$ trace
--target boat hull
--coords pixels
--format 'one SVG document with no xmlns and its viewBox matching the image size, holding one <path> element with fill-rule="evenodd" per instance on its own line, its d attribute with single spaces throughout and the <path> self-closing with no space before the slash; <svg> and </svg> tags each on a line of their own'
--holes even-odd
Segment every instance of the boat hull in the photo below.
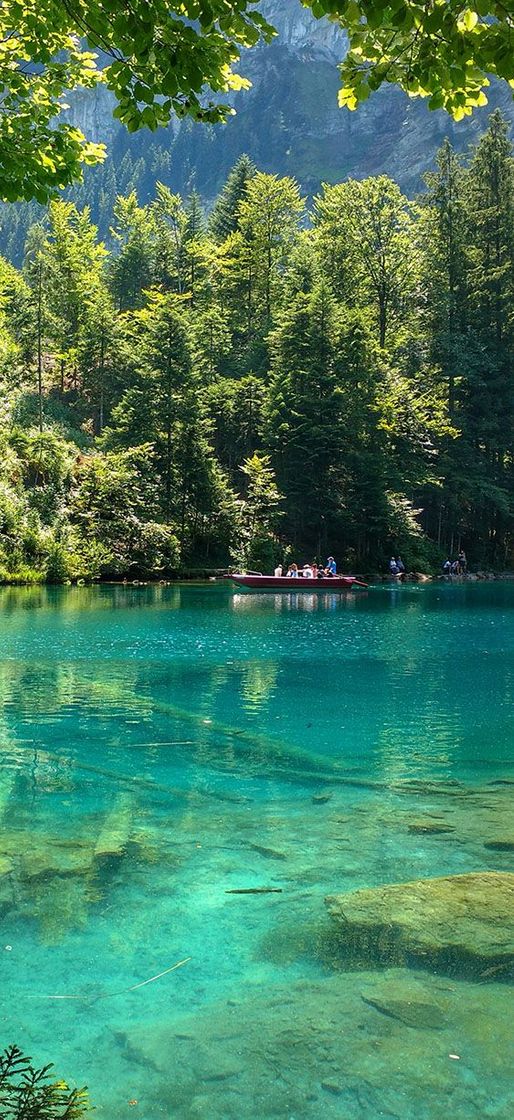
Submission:
<svg viewBox="0 0 514 1120">
<path fill-rule="evenodd" d="M 277 592 L 288 591 L 330 592 L 349 590 L 354 586 L 367 588 L 366 584 L 352 576 L 340 576 L 320 578 L 292 577 L 284 576 L 280 577 L 261 575 L 248 575 L 237 573 L 228 576 L 228 578 L 241 587 L 249 589 L 270 590 Z"/>
</svg>

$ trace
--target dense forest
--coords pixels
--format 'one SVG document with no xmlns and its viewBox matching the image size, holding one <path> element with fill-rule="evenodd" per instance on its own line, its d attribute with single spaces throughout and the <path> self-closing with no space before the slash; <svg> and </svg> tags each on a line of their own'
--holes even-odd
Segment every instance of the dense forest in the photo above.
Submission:
<svg viewBox="0 0 514 1120">
<path fill-rule="evenodd" d="M 411 201 L 385 176 L 326 186 L 308 208 L 294 179 L 263 174 L 243 156 L 233 169 L 209 216 L 194 190 L 185 200 L 158 183 L 154 200 L 141 206 L 134 191 L 117 197 L 109 236 L 102 242 L 87 207 L 56 199 L 28 231 L 21 267 L 0 258 L 0 375 L 2 386 L 0 492 L 0 576 L 1 580 L 157 576 L 234 564 L 269 570 L 277 559 L 305 561 L 333 552 L 341 567 L 373 572 L 398 550 L 411 568 L 437 567 L 445 554 L 464 546 L 472 562 L 503 567 L 514 565 L 514 264 L 513 167 L 505 120 L 494 112 L 487 131 L 464 161 L 445 142 L 420 198 Z"/>
</svg>

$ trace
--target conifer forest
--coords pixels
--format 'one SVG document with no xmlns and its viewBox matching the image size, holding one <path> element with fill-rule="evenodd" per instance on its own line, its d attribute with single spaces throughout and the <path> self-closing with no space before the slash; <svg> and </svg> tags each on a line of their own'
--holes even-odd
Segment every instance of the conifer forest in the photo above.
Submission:
<svg viewBox="0 0 514 1120">
<path fill-rule="evenodd" d="M 142 578 L 227 569 L 231 565 L 269 572 L 279 560 L 305 562 L 333 552 L 341 569 L 374 572 L 399 551 L 411 569 L 438 569 L 446 553 L 465 548 L 471 563 L 505 569 L 514 566 L 514 269 L 513 158 L 505 120 L 496 111 L 478 144 L 461 159 L 446 140 L 418 198 L 408 198 L 385 176 L 324 186 L 316 198 L 304 199 L 295 180 L 263 173 L 244 156 L 236 163 L 209 214 L 194 190 L 184 199 L 159 182 L 153 200 L 143 205 L 134 191 L 102 200 L 109 218 L 101 238 L 87 206 L 63 198 L 35 211 L 22 253 L 0 259 L 0 443 L 0 580 L 7 581 Z M 18 210 L 11 206 L 2 215 L 3 245 Z"/>
</svg>

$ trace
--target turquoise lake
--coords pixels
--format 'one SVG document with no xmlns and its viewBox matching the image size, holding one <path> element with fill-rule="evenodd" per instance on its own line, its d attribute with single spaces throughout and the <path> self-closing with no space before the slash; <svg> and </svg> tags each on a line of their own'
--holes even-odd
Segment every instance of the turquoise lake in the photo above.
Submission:
<svg viewBox="0 0 514 1120">
<path fill-rule="evenodd" d="M 485 846 L 513 835 L 514 584 L 386 586 L 340 595 L 234 593 L 225 585 L 0 589 L 1 769 L 0 773 L 1 1047 L 15 1041 L 39 1063 L 50 1061 L 72 1084 L 87 1084 L 98 1119 L 307 1120 L 484 1120 L 511 1120 L 514 1110 L 511 985 L 494 974 L 475 979 L 369 961 L 360 968 L 346 968 L 327 951 L 332 927 L 324 904 L 325 895 L 409 880 L 485 870 L 514 871 L 512 850 Z M 442 1022 L 437 1029 L 386 1012 L 392 1000 L 438 1008 Z M 272 887 L 266 894 L 229 892 Z"/>
</svg>

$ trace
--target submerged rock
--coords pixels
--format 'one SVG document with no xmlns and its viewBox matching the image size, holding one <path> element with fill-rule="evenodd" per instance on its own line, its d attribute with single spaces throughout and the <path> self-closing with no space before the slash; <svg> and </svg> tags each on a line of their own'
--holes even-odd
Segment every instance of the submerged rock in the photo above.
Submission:
<svg viewBox="0 0 514 1120">
<path fill-rule="evenodd" d="M 382 973 L 334 974 L 309 979 L 247 984 L 240 989 L 237 1006 L 208 1001 L 185 1014 L 180 998 L 171 1006 L 133 1020 L 118 1007 L 119 1020 L 112 1023 L 133 1072 L 158 1067 L 159 1075 L 147 1077 L 139 1095 L 142 1113 L 190 1120 L 200 1114 L 192 1104 L 201 1090 L 207 1100 L 201 1115 L 211 1120 L 241 1120 L 250 1115 L 263 1120 L 321 1120 L 370 1120 L 379 1117 L 424 1120 L 513 1120 L 511 1043 L 512 1023 L 510 991 L 502 984 L 446 983 L 428 973 L 396 970 Z M 409 1029 L 402 1020 L 363 1004 L 362 995 L 384 1007 L 437 1005 L 446 1022 L 442 1030 Z M 462 1058 L 458 1076 L 448 1055 L 456 1051 Z"/>
<path fill-rule="evenodd" d="M 466 977 L 481 977 L 490 966 L 502 965 L 502 975 L 514 967 L 514 873 L 480 872 L 383 886 L 327 897 L 326 903 L 337 928 L 338 947 L 343 960 L 355 966 L 420 965 L 443 973 Z"/>
<path fill-rule="evenodd" d="M 284 861 L 288 858 L 287 854 L 282 851 L 255 843 L 250 842 L 249 847 L 265 858 Z"/>
<path fill-rule="evenodd" d="M 408 832 L 416 834 L 421 834 L 434 835 L 451 833 L 455 832 L 455 828 L 450 825 L 427 820 L 414 821 L 408 825 Z"/>
<path fill-rule="evenodd" d="M 484 843 L 484 847 L 490 850 L 506 852 L 514 852 L 514 839 L 498 839 L 490 841 Z"/>
<path fill-rule="evenodd" d="M 448 1021 L 438 1005 L 419 1001 L 391 999 L 386 1001 L 369 998 L 362 996 L 362 1001 L 384 1015 L 397 1020 L 410 1027 L 420 1029 L 443 1029 Z"/>
</svg>

